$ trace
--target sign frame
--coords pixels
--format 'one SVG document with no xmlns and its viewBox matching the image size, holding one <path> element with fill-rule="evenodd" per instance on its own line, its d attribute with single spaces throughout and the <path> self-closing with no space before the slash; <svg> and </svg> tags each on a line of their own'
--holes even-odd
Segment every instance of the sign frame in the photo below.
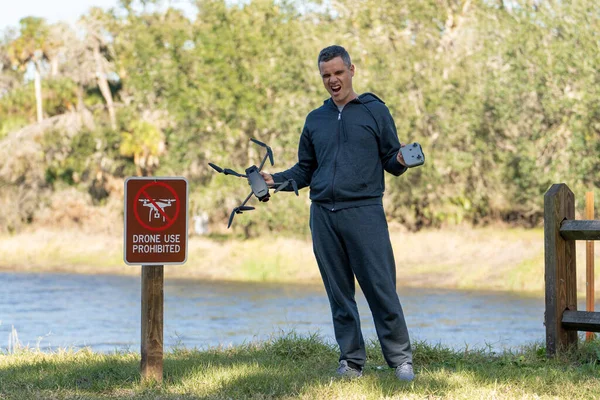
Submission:
<svg viewBox="0 0 600 400">
<path fill-rule="evenodd" d="M 187 262 L 188 254 L 188 240 L 189 220 L 188 216 L 189 208 L 189 182 L 185 177 L 177 176 L 164 177 L 160 176 L 154 177 L 142 177 L 130 176 L 124 182 L 124 212 L 123 216 L 124 220 L 123 253 L 123 260 L 125 264 L 134 266 L 145 265 L 182 265 Z M 143 181 L 149 184 L 153 182 L 157 183 L 161 182 L 168 185 L 168 181 L 185 181 L 185 208 L 179 204 L 180 210 L 175 218 L 185 218 L 185 233 L 184 237 L 185 249 L 184 257 L 182 261 L 128 261 L 127 256 L 128 214 L 134 212 L 128 205 L 128 181 Z M 155 234 L 157 231 L 148 230 L 148 234 Z M 142 229 L 146 229 L 144 226 Z"/>
</svg>

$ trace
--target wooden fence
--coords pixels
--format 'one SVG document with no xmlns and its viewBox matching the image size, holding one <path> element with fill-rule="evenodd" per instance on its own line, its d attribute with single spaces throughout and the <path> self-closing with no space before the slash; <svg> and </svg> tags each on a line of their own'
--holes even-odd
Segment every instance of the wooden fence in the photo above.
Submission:
<svg viewBox="0 0 600 400">
<path fill-rule="evenodd" d="M 577 346 L 577 331 L 600 332 L 600 312 L 577 311 L 576 259 L 575 248 L 575 240 L 600 240 L 600 220 L 575 220 L 575 207 L 574 194 L 566 184 L 554 184 L 544 196 L 544 231 L 545 253 L 545 304 L 546 352 L 549 357 L 554 356 L 557 351 Z"/>
</svg>

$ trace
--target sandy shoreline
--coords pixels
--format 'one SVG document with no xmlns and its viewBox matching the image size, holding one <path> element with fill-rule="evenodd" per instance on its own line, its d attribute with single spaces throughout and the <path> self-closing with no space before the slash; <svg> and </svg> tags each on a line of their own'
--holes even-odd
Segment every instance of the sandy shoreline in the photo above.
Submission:
<svg viewBox="0 0 600 400">
<path fill-rule="evenodd" d="M 398 284 L 402 286 L 458 289 L 503 290 L 542 295 L 544 285 L 543 230 L 481 228 L 427 231 L 412 233 L 392 231 L 391 236 L 396 258 Z M 248 240 L 213 240 L 203 237 L 190 237 L 187 264 L 165 267 L 165 278 L 231 281 L 248 281 L 302 283 L 321 283 L 320 277 L 313 254 L 310 240 L 275 237 L 264 237 Z M 75 230 L 39 230 L 12 236 L 0 236 L 0 271 L 135 275 L 139 275 L 140 267 L 127 265 L 122 260 L 123 237 L 104 234 L 83 233 Z M 578 243 L 578 289 L 585 288 L 585 251 L 584 242 Z"/>
</svg>

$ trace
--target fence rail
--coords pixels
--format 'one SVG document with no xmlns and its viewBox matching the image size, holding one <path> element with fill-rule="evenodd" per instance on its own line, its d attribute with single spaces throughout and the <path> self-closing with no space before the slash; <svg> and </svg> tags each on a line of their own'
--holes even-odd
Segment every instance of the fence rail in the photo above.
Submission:
<svg viewBox="0 0 600 400">
<path fill-rule="evenodd" d="M 560 229 L 560 233 L 563 238 L 569 240 L 600 240 L 600 220 L 566 220 L 562 222 Z"/>
<path fill-rule="evenodd" d="M 600 332 L 600 312 L 574 311 L 566 310 L 563 314 L 562 319 L 562 323 L 565 328 L 579 331 Z"/>
</svg>

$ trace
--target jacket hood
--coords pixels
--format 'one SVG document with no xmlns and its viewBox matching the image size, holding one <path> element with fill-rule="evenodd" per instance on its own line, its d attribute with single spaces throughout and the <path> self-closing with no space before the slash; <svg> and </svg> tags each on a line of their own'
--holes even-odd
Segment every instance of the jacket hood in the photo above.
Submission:
<svg viewBox="0 0 600 400">
<path fill-rule="evenodd" d="M 385 104 L 385 102 L 379 98 L 379 97 L 372 93 L 368 92 L 365 93 L 358 96 L 359 101 L 363 103 L 378 102 Z"/>
</svg>

